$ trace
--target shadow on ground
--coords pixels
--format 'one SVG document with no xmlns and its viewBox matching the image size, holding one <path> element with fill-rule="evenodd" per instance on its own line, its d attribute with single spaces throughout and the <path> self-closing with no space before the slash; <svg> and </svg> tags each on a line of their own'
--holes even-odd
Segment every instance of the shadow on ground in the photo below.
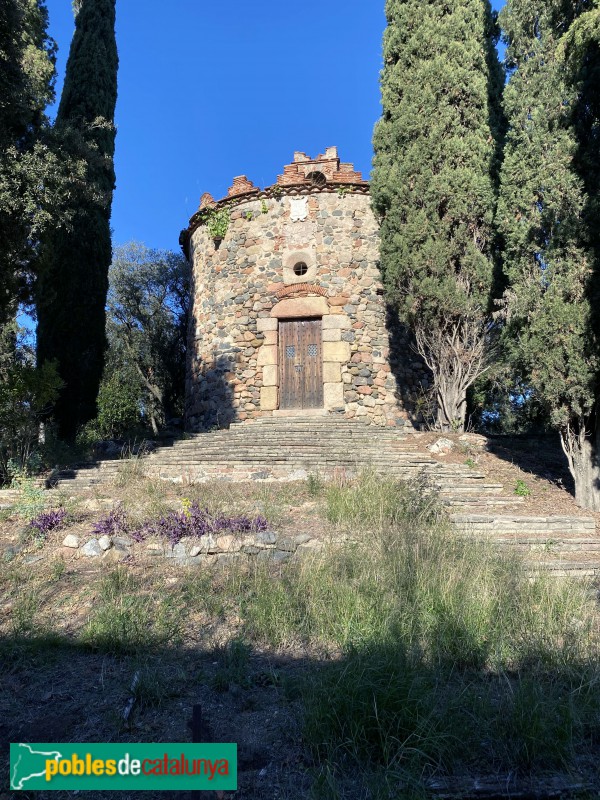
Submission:
<svg viewBox="0 0 600 800">
<path fill-rule="evenodd" d="M 568 468 L 567 460 L 561 447 L 559 438 L 557 434 L 541 434 L 536 435 L 488 436 L 488 451 L 499 458 L 517 466 L 521 469 L 565 489 L 574 496 L 574 484 Z"/>
</svg>

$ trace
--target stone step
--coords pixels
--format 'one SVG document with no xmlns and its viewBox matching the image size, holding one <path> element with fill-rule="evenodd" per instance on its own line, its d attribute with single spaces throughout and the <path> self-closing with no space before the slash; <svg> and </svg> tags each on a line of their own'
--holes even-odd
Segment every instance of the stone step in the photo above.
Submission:
<svg viewBox="0 0 600 800">
<path fill-rule="evenodd" d="M 484 498 L 462 494 L 450 494 L 440 493 L 445 504 L 453 506 L 476 506 L 482 509 L 491 506 L 503 506 L 507 507 L 523 503 L 524 498 L 520 497 L 501 497 L 493 495 L 489 495 Z"/>
<path fill-rule="evenodd" d="M 574 533 L 593 536 L 596 529 L 595 520 L 589 517 L 553 516 L 501 515 L 478 514 L 452 514 L 450 518 L 453 525 L 462 530 L 471 534 L 487 534 L 493 537 L 497 535 L 527 534 L 532 536 L 556 533 Z"/>
<path fill-rule="evenodd" d="M 445 492 L 451 492 L 456 495 L 468 495 L 472 493 L 491 495 L 497 495 L 502 493 L 504 488 L 502 484 L 460 484 L 448 482 L 441 483 L 437 477 L 433 482 L 433 486 L 441 491 L 442 495 Z"/>
<path fill-rule="evenodd" d="M 600 577 L 600 560 L 596 561 L 592 560 L 572 561 L 537 561 L 531 567 L 531 574 L 538 574 L 549 573 L 556 577 L 568 577 L 582 579 L 588 579 Z"/>
<path fill-rule="evenodd" d="M 578 552 L 593 553 L 600 558 L 600 538 L 578 537 L 569 538 L 563 537 L 549 537 L 545 534 L 538 537 L 532 537 L 516 535 L 513 537 L 497 536 L 493 538 L 494 543 L 520 552 L 540 552 L 560 554 Z"/>
</svg>

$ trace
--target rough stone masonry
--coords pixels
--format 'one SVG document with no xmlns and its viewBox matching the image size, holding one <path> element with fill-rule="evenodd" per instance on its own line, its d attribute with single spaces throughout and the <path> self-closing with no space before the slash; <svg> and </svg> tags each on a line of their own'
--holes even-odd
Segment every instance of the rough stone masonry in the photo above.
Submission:
<svg viewBox="0 0 600 800">
<path fill-rule="evenodd" d="M 244 176 L 235 178 L 226 198 L 216 202 L 207 192 L 180 241 L 192 266 L 192 303 L 189 336 L 186 400 L 186 426 L 193 432 L 290 412 L 289 401 L 297 387 L 301 396 L 304 365 L 297 360 L 286 371 L 282 362 L 298 349 L 282 340 L 283 323 L 312 321 L 319 340 L 307 346 L 305 356 L 316 358 L 310 380 L 319 384 L 304 391 L 310 398 L 310 412 L 335 413 L 384 426 L 410 426 L 414 421 L 414 397 L 428 381 L 426 369 L 412 350 L 408 334 L 390 320 L 380 279 L 378 225 L 371 208 L 368 184 L 351 164 L 341 163 L 335 146 L 313 159 L 298 151 L 273 186 L 261 190 Z M 294 414 L 302 414 L 304 406 L 300 397 Z M 284 391 L 289 410 L 282 410 Z M 297 381 L 291 388 L 283 385 L 288 380 Z"/>
</svg>

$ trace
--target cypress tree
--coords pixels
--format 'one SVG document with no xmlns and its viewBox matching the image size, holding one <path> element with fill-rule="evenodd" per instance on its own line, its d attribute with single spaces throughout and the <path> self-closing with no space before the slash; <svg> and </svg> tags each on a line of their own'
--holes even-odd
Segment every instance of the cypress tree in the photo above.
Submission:
<svg viewBox="0 0 600 800">
<path fill-rule="evenodd" d="M 600 429 L 598 414 L 600 360 L 594 310 L 598 267 L 593 245 L 598 214 L 593 212 L 582 169 L 598 176 L 598 151 L 591 157 L 588 144 L 579 140 L 578 134 L 583 85 L 566 70 L 559 45 L 574 21 L 592 3 L 557 0 L 509 0 L 500 17 L 508 42 L 507 57 L 513 72 L 505 93 L 505 106 L 509 124 L 498 211 L 498 226 L 504 242 L 504 265 L 509 284 L 505 297 L 507 351 L 515 368 L 525 375 L 558 430 L 574 481 L 577 503 L 586 508 L 600 511 Z"/>
<path fill-rule="evenodd" d="M 87 183 L 94 190 L 93 197 L 81 198 L 70 210 L 70 224 L 58 226 L 45 238 L 39 260 L 36 299 L 38 322 L 37 349 L 39 364 L 55 359 L 64 386 L 54 412 L 60 436 L 72 440 L 80 426 L 95 416 L 97 395 L 102 373 L 105 347 L 105 306 L 108 287 L 108 271 L 111 260 L 110 215 L 115 179 L 113 160 L 115 145 L 114 115 L 117 96 L 118 59 L 115 36 L 115 0 L 83 0 L 76 17 L 76 27 L 67 65 L 65 81 L 55 125 L 61 144 L 79 157 L 84 154 L 87 170 Z"/>
<path fill-rule="evenodd" d="M 497 175 L 502 124 L 500 98 L 504 78 L 495 50 L 498 29 L 488 0 L 387 0 L 386 9 L 388 25 L 384 35 L 384 67 L 381 78 L 383 113 L 374 133 L 375 154 L 372 181 L 373 207 L 381 219 L 381 268 L 389 302 L 397 309 L 401 321 L 414 332 L 417 349 L 432 371 L 439 428 L 464 429 L 467 389 L 487 367 L 491 326 L 489 310 L 495 271 L 493 222 L 497 191 Z"/>
</svg>

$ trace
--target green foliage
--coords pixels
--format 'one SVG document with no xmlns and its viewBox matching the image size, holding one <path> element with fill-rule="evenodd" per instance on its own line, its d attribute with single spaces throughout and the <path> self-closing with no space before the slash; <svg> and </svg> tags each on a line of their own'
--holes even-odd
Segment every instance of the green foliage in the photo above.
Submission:
<svg viewBox="0 0 600 800">
<path fill-rule="evenodd" d="M 472 340 L 485 339 L 489 326 L 490 297 L 494 282 L 495 263 L 493 218 L 496 205 L 498 150 L 504 127 L 499 102 L 503 79 L 494 46 L 498 34 L 489 3 L 481 0 L 439 0 L 425 4 L 417 0 L 388 0 L 386 7 L 388 26 L 384 36 L 384 69 L 381 78 L 383 113 L 374 133 L 375 156 L 372 183 L 373 208 L 381 218 L 381 266 L 388 299 L 397 307 L 401 320 L 428 339 L 418 343 L 421 354 L 428 360 L 438 392 L 438 403 L 452 406 L 447 425 L 457 416 L 464 419 L 464 391 L 459 374 L 471 360 Z M 456 399 L 445 393 L 438 373 L 449 360 L 442 351 L 444 347 L 460 353 L 459 362 L 452 370 L 450 382 L 455 385 Z"/>
<path fill-rule="evenodd" d="M 4 324 L 15 307 L 18 292 L 22 287 L 23 272 L 32 254 L 37 232 L 44 218 L 44 212 L 40 205 L 44 194 L 43 183 L 52 174 L 52 165 L 45 160 L 46 150 L 38 140 L 45 125 L 44 109 L 53 99 L 55 45 L 47 36 L 47 13 L 44 0 L 4 0 L 0 13 L 0 165 L 0 325 Z"/>
<path fill-rule="evenodd" d="M 225 207 L 208 209 L 205 216 L 207 229 L 210 237 L 214 239 L 223 239 L 229 227 L 230 221 L 230 213 L 229 208 Z"/>
<path fill-rule="evenodd" d="M 225 590 L 241 597 L 246 636 L 282 649 L 310 645 L 321 653 L 333 653 L 314 674 L 307 673 L 300 687 L 305 706 L 305 738 L 319 764 L 333 766 L 350 763 L 385 769 L 392 780 L 418 788 L 430 771 L 468 771 L 470 765 L 481 773 L 482 763 L 500 769 L 568 766 L 592 730 L 598 731 L 597 617 L 593 599 L 586 586 L 545 576 L 532 579 L 525 565 L 504 556 L 486 544 L 457 537 L 456 532 L 411 508 L 429 509 L 429 494 L 390 484 L 371 507 L 364 483 L 346 487 L 345 512 L 339 520 L 348 532 L 350 541 L 316 556 L 287 564 L 279 581 L 263 568 Z M 406 513 L 397 512 L 397 493 L 405 497 Z M 339 517 L 337 494 L 329 494 L 329 505 Z"/>
<path fill-rule="evenodd" d="M 100 439 L 118 439 L 123 438 L 140 427 L 141 423 L 140 394 L 139 382 L 131 371 L 127 373 L 123 369 L 110 374 L 101 382 L 98 398 L 98 412 L 97 419 L 88 425 L 93 426 L 93 431 Z"/>
<path fill-rule="evenodd" d="M 249 667 L 250 648 L 242 639 L 231 639 L 221 650 L 219 654 L 219 667 L 213 679 L 213 686 L 215 690 L 223 692 L 228 690 L 232 683 L 244 688 L 248 688 L 250 684 L 248 671 Z"/>
<path fill-rule="evenodd" d="M 5 0 L 0 11 L 0 94 L 2 111 L 0 124 L 0 326 L 15 312 L 18 302 L 30 303 L 35 269 L 35 258 L 41 236 L 50 229 L 70 226 L 78 200 L 93 197 L 93 191 L 87 181 L 84 149 L 79 140 L 74 147 L 73 135 L 51 129 L 44 113 L 47 104 L 54 100 L 54 79 L 55 43 L 47 37 L 47 12 L 44 0 Z"/>
<path fill-rule="evenodd" d="M 586 101 L 585 83 L 577 82 L 566 70 L 558 52 L 561 37 L 584 7 L 554 2 L 509 0 L 500 17 L 508 41 L 507 60 L 514 71 L 504 94 L 509 127 L 502 173 L 497 222 L 504 245 L 504 265 L 509 284 L 505 297 L 505 349 L 514 370 L 529 382 L 538 400 L 545 408 L 552 424 L 560 430 L 575 481 L 578 500 L 589 507 L 600 507 L 591 486 L 583 487 L 584 475 L 589 463 L 587 436 L 594 438 L 599 368 L 596 313 L 598 252 L 593 252 L 598 225 L 598 206 L 586 190 L 586 174 L 598 176 L 598 118 L 596 114 L 596 137 L 584 142 L 580 129 L 594 123 L 582 121 L 592 108 Z M 586 106 L 585 114 L 579 112 L 582 104 Z M 592 191 L 598 193 L 597 182 Z"/>
<path fill-rule="evenodd" d="M 132 242 L 116 249 L 110 271 L 107 330 L 110 347 L 99 402 L 98 422 L 103 431 L 114 422 L 116 427 L 125 433 L 127 419 L 131 424 L 140 414 L 156 433 L 167 417 L 183 415 L 185 380 L 185 365 L 190 286 L 189 265 L 182 255 L 167 251 L 152 250 L 139 243 Z"/>
<path fill-rule="evenodd" d="M 39 437 L 41 420 L 56 399 L 61 383 L 53 364 L 48 363 L 38 369 L 34 366 L 32 352 L 24 342 L 16 324 L 9 324 L 0 329 L 0 484 L 12 478 L 15 472 L 30 474 L 39 464 Z"/>
<path fill-rule="evenodd" d="M 324 488 L 324 484 L 322 479 L 318 473 L 310 473 L 307 478 L 307 488 L 309 496 L 313 497 L 317 497 L 321 495 Z"/>
<path fill-rule="evenodd" d="M 437 494 L 428 487 L 426 478 L 423 474 L 410 485 L 390 479 L 384 479 L 374 472 L 364 471 L 356 483 L 336 484 L 326 487 L 326 515 L 328 520 L 337 524 L 361 526 L 367 525 L 371 529 L 380 529 L 406 519 L 413 519 L 417 522 L 431 523 L 441 519 L 443 512 Z"/>
<path fill-rule="evenodd" d="M 102 375 L 105 346 L 105 305 L 108 286 L 108 269 L 111 261 L 110 212 L 115 179 L 113 161 L 115 142 L 114 113 L 117 95 L 117 75 L 118 61 L 115 38 L 115 0 L 84 0 L 78 14 L 67 66 L 65 81 L 55 125 L 55 132 L 63 148 L 85 153 L 86 179 L 92 190 L 88 198 L 74 197 L 65 202 L 71 214 L 71 226 L 56 226 L 44 238 L 39 260 L 36 299 L 38 318 L 38 359 L 41 364 L 55 359 L 64 385 L 55 408 L 55 416 L 62 437 L 73 440 L 79 427 L 95 416 L 97 394 Z"/>
<path fill-rule="evenodd" d="M 28 522 L 34 519 L 45 510 L 46 502 L 46 493 L 41 487 L 30 475 L 26 469 L 20 468 L 14 463 L 8 464 L 8 471 L 11 478 L 11 487 L 20 490 L 21 494 L 18 501 L 13 506 L 12 511 Z M 30 534 L 33 535 L 33 528 Z"/>
<path fill-rule="evenodd" d="M 515 485 L 514 494 L 521 497 L 527 497 L 531 495 L 531 491 L 526 482 L 522 479 L 518 479 Z"/>
</svg>

